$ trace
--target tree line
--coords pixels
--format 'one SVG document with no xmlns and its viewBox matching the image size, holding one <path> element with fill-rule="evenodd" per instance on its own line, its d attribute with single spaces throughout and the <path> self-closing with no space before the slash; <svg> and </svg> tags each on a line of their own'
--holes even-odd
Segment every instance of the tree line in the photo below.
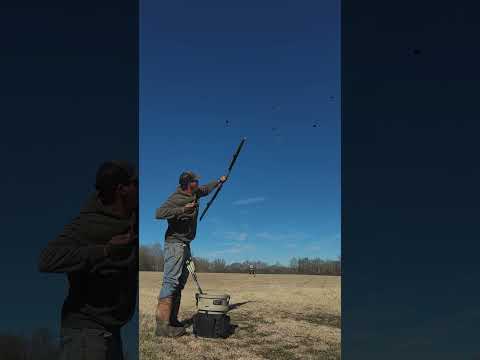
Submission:
<svg viewBox="0 0 480 360">
<path fill-rule="evenodd" d="M 321 275 L 332 275 L 337 276 L 341 275 L 341 260 L 332 260 L 317 258 L 292 258 L 288 266 L 279 263 L 271 264 L 260 261 L 253 261 L 235 262 L 228 265 L 224 259 L 219 258 L 212 260 L 200 257 L 193 257 L 197 273 L 198 272 L 233 273 L 248 273 L 249 265 L 253 264 L 257 273 L 262 274 L 298 274 Z M 140 246 L 139 257 L 139 271 L 163 271 L 164 257 L 163 250 L 160 244 L 156 244 Z"/>
</svg>

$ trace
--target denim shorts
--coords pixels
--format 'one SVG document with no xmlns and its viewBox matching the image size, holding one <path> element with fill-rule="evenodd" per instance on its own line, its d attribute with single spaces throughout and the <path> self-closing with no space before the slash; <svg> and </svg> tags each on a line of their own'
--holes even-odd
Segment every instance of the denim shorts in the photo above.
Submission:
<svg viewBox="0 0 480 360">
<path fill-rule="evenodd" d="M 164 251 L 164 269 L 163 282 L 159 297 L 162 298 L 172 296 L 181 292 L 186 284 L 189 274 L 186 264 L 187 260 L 191 257 L 190 245 L 185 243 L 175 242 L 165 242 Z"/>
</svg>

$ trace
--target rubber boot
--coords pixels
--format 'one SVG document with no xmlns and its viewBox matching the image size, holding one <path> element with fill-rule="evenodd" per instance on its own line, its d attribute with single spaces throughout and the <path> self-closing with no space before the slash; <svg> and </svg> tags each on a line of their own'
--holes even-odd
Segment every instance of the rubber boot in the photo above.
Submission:
<svg viewBox="0 0 480 360">
<path fill-rule="evenodd" d="M 170 319 L 172 312 L 172 307 L 173 297 L 166 297 L 158 300 L 156 312 L 156 328 L 155 335 L 165 337 L 176 337 L 184 335 L 186 332 L 184 327 L 175 327 L 170 325 Z"/>
<path fill-rule="evenodd" d="M 173 296 L 172 306 L 172 310 L 170 318 L 170 325 L 176 327 L 184 327 L 184 326 L 178 319 L 178 315 L 180 307 L 181 299 L 181 292 Z"/>
</svg>

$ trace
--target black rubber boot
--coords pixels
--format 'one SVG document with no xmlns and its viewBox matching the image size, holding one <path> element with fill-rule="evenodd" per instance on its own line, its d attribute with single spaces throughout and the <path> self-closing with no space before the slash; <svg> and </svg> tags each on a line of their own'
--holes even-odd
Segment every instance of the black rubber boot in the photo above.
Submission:
<svg viewBox="0 0 480 360">
<path fill-rule="evenodd" d="M 178 319 L 178 315 L 180 307 L 181 299 L 181 293 L 179 293 L 173 296 L 172 305 L 172 310 L 170 318 L 170 325 L 176 327 L 184 327 L 184 326 Z"/>
</svg>

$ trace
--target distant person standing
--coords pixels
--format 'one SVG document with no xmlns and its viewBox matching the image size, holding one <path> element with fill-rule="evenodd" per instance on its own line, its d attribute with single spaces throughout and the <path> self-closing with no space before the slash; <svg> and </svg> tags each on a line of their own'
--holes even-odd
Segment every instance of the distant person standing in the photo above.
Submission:
<svg viewBox="0 0 480 360">
<path fill-rule="evenodd" d="M 61 360 L 95 359 L 114 360 L 122 360 L 124 355 L 120 330 L 132 317 L 135 310 L 138 286 L 138 182 L 136 170 L 128 163 L 121 161 L 110 161 L 101 165 L 96 174 L 96 191 L 88 199 L 77 217 L 68 224 L 60 235 L 51 241 L 41 253 L 39 261 L 39 271 L 50 273 L 65 273 L 68 278 L 69 290 L 61 311 Z"/>
<path fill-rule="evenodd" d="M 168 220 L 168 227 L 165 234 L 164 257 L 164 273 L 163 282 L 159 296 L 156 312 L 156 321 L 157 325 L 155 333 L 157 336 L 170 337 L 183 336 L 186 332 L 184 326 L 178 321 L 178 315 L 181 299 L 181 294 L 189 275 L 186 263 L 191 257 L 190 242 L 195 239 L 199 206 L 199 198 L 206 196 L 214 189 L 227 180 L 226 175 L 203 186 L 198 185 L 199 176 L 189 170 L 180 175 L 178 188 L 156 211 L 156 219 L 163 219 Z"/>
<path fill-rule="evenodd" d="M 254 276 L 255 278 L 255 266 L 252 264 L 250 264 L 249 267 L 249 274 Z"/>
</svg>

